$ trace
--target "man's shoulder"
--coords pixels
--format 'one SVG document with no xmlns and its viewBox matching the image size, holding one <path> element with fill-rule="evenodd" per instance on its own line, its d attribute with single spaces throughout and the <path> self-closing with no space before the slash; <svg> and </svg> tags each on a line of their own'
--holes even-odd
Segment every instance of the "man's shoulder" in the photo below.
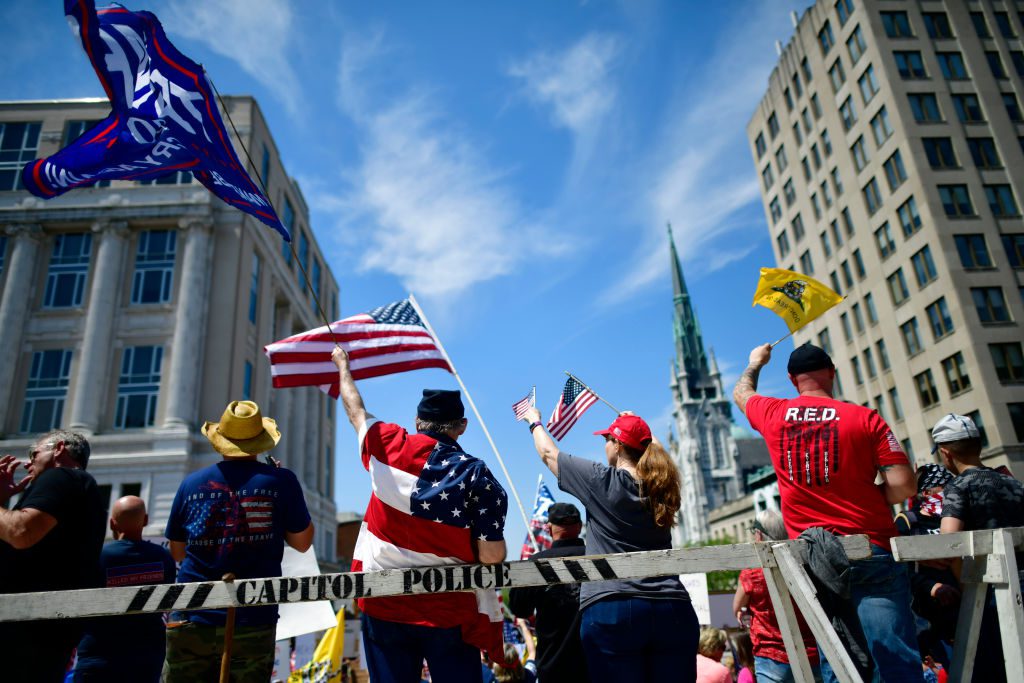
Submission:
<svg viewBox="0 0 1024 683">
<path fill-rule="evenodd" d="M 530 559 L 540 559 L 564 557 L 581 556 L 586 552 L 584 544 L 570 544 L 568 545 L 556 546 L 538 552 L 532 555 Z"/>
</svg>

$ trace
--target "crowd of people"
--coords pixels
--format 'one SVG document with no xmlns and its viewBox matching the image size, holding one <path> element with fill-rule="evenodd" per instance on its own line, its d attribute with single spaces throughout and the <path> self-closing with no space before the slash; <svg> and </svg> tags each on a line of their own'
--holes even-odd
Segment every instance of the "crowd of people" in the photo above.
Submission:
<svg viewBox="0 0 1024 683">
<path fill-rule="evenodd" d="M 759 513 L 752 529 L 756 543 L 802 538 L 805 561 L 823 607 L 863 681 L 938 681 L 949 667 L 960 596 L 957 562 L 896 563 L 889 545 L 894 536 L 1024 526 L 1024 485 L 1007 474 L 981 465 L 981 435 L 969 417 L 947 414 L 931 430 L 939 463 L 912 469 L 906 453 L 878 412 L 834 399 L 835 366 L 823 349 L 804 344 L 790 355 L 787 370 L 798 396 L 785 400 L 757 394 L 759 372 L 771 359 L 771 345 L 756 347 L 734 390 L 735 403 L 766 441 L 778 478 L 782 510 Z M 526 661 L 502 639 L 502 613 L 494 590 L 359 600 L 365 663 L 373 683 L 442 682 L 698 681 L 704 683 L 795 680 L 762 569 L 741 571 L 732 607 L 745 630 L 701 629 L 689 595 L 676 576 L 513 588 L 507 601 L 526 645 Z M 286 544 L 302 553 L 311 546 L 314 528 L 297 477 L 267 454 L 282 437 L 277 425 L 251 401 L 236 401 L 200 429 L 222 460 L 187 476 L 176 493 L 165 529 L 170 551 L 141 538 L 149 520 L 143 500 L 133 495 L 117 500 L 109 516 L 99 488 L 87 469 L 91 447 L 83 435 L 58 429 L 33 443 L 27 464 L 7 454 L 0 462 L 0 591 L 10 593 L 276 576 Z M 353 571 L 505 561 L 506 492 L 482 461 L 465 452 L 458 440 L 469 427 L 459 391 L 423 390 L 412 432 L 369 413 L 351 375 L 347 353 L 338 347 L 332 356 L 339 373 L 340 399 L 356 435 L 372 493 L 354 553 Z M 563 453 L 544 427 L 536 408 L 524 414 L 535 449 L 562 489 L 583 504 L 556 503 L 549 510 L 553 544 L 533 559 L 668 549 L 681 500 L 680 472 L 642 418 L 624 411 L 603 431 L 604 459 L 600 462 Z M 63 681 L 77 648 L 72 681 L 218 681 L 228 616 L 224 609 L 110 618 L 0 623 L 0 647 L 10 681 Z M 266 682 L 272 674 L 277 606 L 237 609 L 230 661 L 232 680 Z M 981 631 L 987 654 L 975 661 L 975 681 L 1005 681 L 995 602 L 987 597 Z M 805 623 L 798 621 L 815 680 L 838 680 Z M 836 536 L 865 533 L 871 542 L 871 557 L 849 561 Z M 909 499 L 910 506 L 893 520 L 892 507 Z M 115 541 L 103 545 L 108 525 Z"/>
</svg>

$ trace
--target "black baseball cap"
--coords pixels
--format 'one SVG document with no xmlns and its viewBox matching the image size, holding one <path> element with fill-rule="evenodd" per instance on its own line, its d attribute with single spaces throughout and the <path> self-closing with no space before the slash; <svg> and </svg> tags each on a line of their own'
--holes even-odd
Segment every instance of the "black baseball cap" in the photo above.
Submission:
<svg viewBox="0 0 1024 683">
<path fill-rule="evenodd" d="M 834 365 L 829 355 L 822 349 L 809 343 L 805 343 L 792 352 L 789 359 L 787 368 L 789 375 L 796 375 L 824 369 L 833 369 Z"/>
<path fill-rule="evenodd" d="M 448 422 L 463 418 L 465 413 L 459 390 L 424 389 L 422 398 L 418 405 L 417 412 L 417 418 L 436 423 Z"/>
<path fill-rule="evenodd" d="M 570 503 L 556 502 L 549 506 L 548 511 L 548 523 L 564 526 L 580 523 L 581 517 L 578 508 Z"/>
</svg>

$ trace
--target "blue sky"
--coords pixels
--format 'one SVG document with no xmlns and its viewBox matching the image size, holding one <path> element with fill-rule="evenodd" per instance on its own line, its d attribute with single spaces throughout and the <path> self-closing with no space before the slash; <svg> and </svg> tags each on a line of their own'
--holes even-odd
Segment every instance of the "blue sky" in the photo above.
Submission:
<svg viewBox="0 0 1024 683">
<path fill-rule="evenodd" d="M 222 94 L 252 94 L 259 100 L 289 172 L 299 180 L 311 210 L 311 223 L 340 287 L 343 317 L 416 293 L 485 418 L 529 514 L 541 465 L 523 424 L 514 422 L 510 406 L 536 384 L 540 409 L 548 415 L 570 369 L 618 407 L 644 415 L 663 439 L 671 416 L 668 364 L 673 355 L 671 289 L 665 224 L 671 222 L 707 345 L 714 348 L 729 391 L 753 346 L 783 336 L 784 322 L 750 303 L 760 267 L 774 265 L 745 131 L 775 62 L 774 41 L 790 38 L 790 9 L 803 10 L 808 0 L 501 2 L 333 2 L 253 0 L 151 0 L 126 6 L 155 12 L 180 50 L 204 64 Z M 102 95 L 102 90 L 62 17 L 62 3 L 0 0 L 0 39 L 7 48 L 0 79 L 2 99 L 51 99 Z M 370 412 L 408 426 L 423 386 L 456 388 L 455 379 L 441 371 L 429 370 L 360 382 Z M 369 496 L 369 481 L 359 465 L 352 432 L 340 414 L 336 492 L 339 510 L 363 511 Z M 604 457 L 601 440 L 590 435 L 615 416 L 600 403 L 591 409 L 562 443 L 566 451 L 593 458 Z M 465 449 L 484 458 L 505 483 L 495 458 L 472 415 Z M 789 393 L 783 354 L 762 376 L 762 390 Z M 513 554 L 526 533 L 517 512 L 511 507 L 506 534 Z"/>
</svg>

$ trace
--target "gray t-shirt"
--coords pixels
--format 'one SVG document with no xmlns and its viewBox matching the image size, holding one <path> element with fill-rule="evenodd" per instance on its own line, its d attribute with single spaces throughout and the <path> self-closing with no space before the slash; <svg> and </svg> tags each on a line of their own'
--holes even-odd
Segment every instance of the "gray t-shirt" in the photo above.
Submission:
<svg viewBox="0 0 1024 683">
<path fill-rule="evenodd" d="M 558 483 L 560 489 L 578 498 L 585 508 L 587 515 L 586 551 L 587 555 L 671 549 L 670 527 L 659 527 L 655 525 L 651 511 L 639 495 L 638 484 L 628 472 L 560 452 L 558 456 Z M 661 599 L 691 599 L 676 574 L 670 576 L 582 583 L 580 591 L 581 609 L 603 598 L 623 594 Z"/>
</svg>

